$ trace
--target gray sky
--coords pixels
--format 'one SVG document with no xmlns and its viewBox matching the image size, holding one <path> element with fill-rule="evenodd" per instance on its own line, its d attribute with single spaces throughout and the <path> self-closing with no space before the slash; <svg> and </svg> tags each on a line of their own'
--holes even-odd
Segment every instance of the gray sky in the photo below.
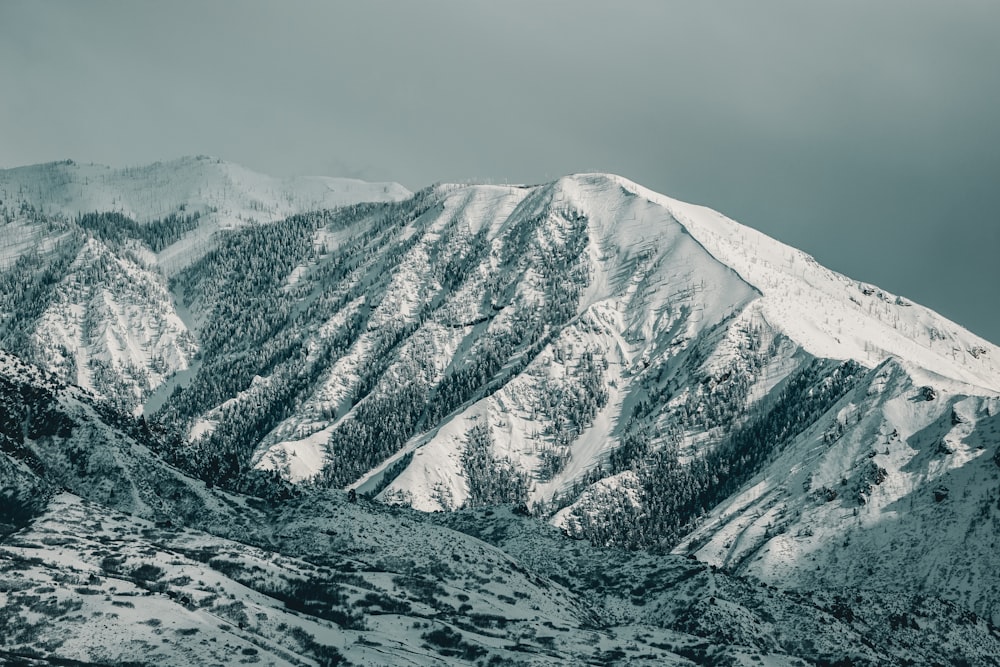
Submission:
<svg viewBox="0 0 1000 667">
<path fill-rule="evenodd" d="M 44 2 L 0 1 L 0 167 L 69 158 L 117 165 L 134 165 L 191 154 L 212 154 L 273 175 L 322 174 L 398 181 L 413 189 L 443 180 L 541 181 L 577 171 L 612 171 L 679 199 L 705 204 L 810 253 L 831 268 L 913 298 L 1000 344 L 1000 38 L 1000 3 L 990 0 L 673 1 L 486 1 L 460 0 L 333 2 Z"/>
</svg>

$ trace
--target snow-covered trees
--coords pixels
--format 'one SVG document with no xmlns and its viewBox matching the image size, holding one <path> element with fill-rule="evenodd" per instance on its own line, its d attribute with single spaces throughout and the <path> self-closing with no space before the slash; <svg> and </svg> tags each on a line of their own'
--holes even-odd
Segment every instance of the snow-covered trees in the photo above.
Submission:
<svg viewBox="0 0 1000 667">
<path fill-rule="evenodd" d="M 469 498 L 466 504 L 470 507 L 475 507 L 506 504 L 520 504 L 525 501 L 528 488 L 528 479 L 526 474 L 515 467 L 509 459 L 498 459 L 494 453 L 494 441 L 488 426 L 478 423 L 467 432 L 462 457 L 462 463 L 469 490 Z"/>
<path fill-rule="evenodd" d="M 790 378 L 774 403 L 733 430 L 708 452 L 682 464 L 678 457 L 677 442 L 670 442 L 649 454 L 643 454 L 643 447 L 629 443 L 629 451 L 640 457 L 631 461 L 629 467 L 637 472 L 637 488 L 622 487 L 602 493 L 600 504 L 585 500 L 573 507 L 569 524 L 574 533 L 602 545 L 618 545 L 630 548 L 651 547 L 671 548 L 694 527 L 696 521 L 707 511 L 734 493 L 764 466 L 793 437 L 812 424 L 858 382 L 864 369 L 852 361 L 841 364 L 817 360 L 807 365 Z M 624 468 L 623 453 L 618 453 L 615 466 Z"/>
<path fill-rule="evenodd" d="M 200 212 L 186 215 L 173 213 L 161 219 L 141 224 L 119 212 L 92 212 L 77 216 L 75 223 L 81 228 L 110 244 L 118 246 L 130 239 L 141 242 L 155 252 L 159 251 L 177 241 L 186 233 L 196 228 L 200 217 Z"/>
</svg>

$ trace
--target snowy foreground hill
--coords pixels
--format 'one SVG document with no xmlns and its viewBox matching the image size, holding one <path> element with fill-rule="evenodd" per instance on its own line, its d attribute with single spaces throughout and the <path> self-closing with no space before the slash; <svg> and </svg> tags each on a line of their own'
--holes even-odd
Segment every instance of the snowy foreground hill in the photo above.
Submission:
<svg viewBox="0 0 1000 667">
<path fill-rule="evenodd" d="M 996 664 L 1000 598 L 1000 559 L 995 555 L 1000 501 L 1000 349 L 928 309 L 821 267 L 812 258 L 707 209 L 669 199 L 619 177 L 588 173 L 537 186 L 437 185 L 412 195 L 397 185 L 326 179 L 275 180 L 217 160 L 196 158 L 126 170 L 62 163 L 0 172 L 0 344 L 3 348 L 0 481 L 6 495 L 0 576 L 10 657 L 27 651 L 82 661 L 255 662 L 306 664 L 665 664 L 801 664 Z M 117 599 L 121 589 L 159 608 Z M 109 635 L 92 634 L 90 618 L 100 618 Z M 103 654 L 113 639 L 128 649 Z"/>
</svg>

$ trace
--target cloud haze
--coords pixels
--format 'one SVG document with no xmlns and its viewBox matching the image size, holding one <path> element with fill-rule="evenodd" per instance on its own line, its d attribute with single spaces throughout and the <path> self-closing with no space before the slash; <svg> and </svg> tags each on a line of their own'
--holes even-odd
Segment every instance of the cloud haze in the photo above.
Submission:
<svg viewBox="0 0 1000 667">
<path fill-rule="evenodd" d="M 771 0 L 714 3 L 549 1 L 489 3 L 437 0 L 431 2 L 295 3 L 4 2 L 0 12 L 0 167 L 67 158 L 120 165 L 137 164 L 189 154 L 213 154 L 273 175 L 316 173 L 398 181 L 414 189 L 441 180 L 484 179 L 535 182 L 582 170 L 614 171 L 672 196 L 709 205 L 814 255 L 830 267 L 924 303 L 988 338 L 1000 343 L 1000 261 L 1000 39 L 1000 3 L 969 0 L 808 3 Z"/>
</svg>

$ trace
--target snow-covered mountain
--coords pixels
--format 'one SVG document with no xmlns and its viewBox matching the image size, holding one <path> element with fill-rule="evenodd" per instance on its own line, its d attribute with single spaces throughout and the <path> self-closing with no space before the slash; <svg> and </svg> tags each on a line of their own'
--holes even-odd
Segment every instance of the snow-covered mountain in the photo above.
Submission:
<svg viewBox="0 0 1000 667">
<path fill-rule="evenodd" d="M 159 387 L 164 394 L 166 380 L 190 369 L 198 346 L 184 312 L 167 286 L 170 277 L 217 246 L 221 233 L 250 224 L 268 224 L 302 212 L 333 208 L 362 201 L 390 201 L 410 196 L 407 190 L 395 183 L 367 183 L 350 179 L 320 178 L 274 179 L 216 159 L 197 157 L 127 169 L 63 162 L 0 171 L 0 207 L 4 225 L 0 240 L 0 265 L 10 284 L 3 290 L 5 326 L 0 325 L 3 344 L 69 381 L 118 402 L 124 408 L 138 410 Z"/>
<path fill-rule="evenodd" d="M 156 262 L 170 275 L 213 248 L 216 231 L 236 228 L 253 223 L 271 223 L 301 212 L 327 209 L 364 201 L 392 201 L 406 198 L 411 194 L 397 183 L 370 183 L 354 179 L 322 177 L 273 178 L 216 158 L 198 156 L 134 167 L 118 168 L 67 161 L 0 170 L 0 200 L 10 208 L 32 206 L 49 216 L 62 216 L 70 220 L 81 214 L 117 212 L 143 225 L 161 222 L 173 216 L 200 215 L 198 225 L 181 239 L 160 252 Z M 10 262 L 10 250 L 0 254 L 0 262 Z"/>
<path fill-rule="evenodd" d="M 475 424 L 487 424 L 498 454 L 525 471 L 536 472 L 553 445 L 564 466 L 549 480 L 535 485 L 528 497 L 545 502 L 619 446 L 630 408 L 645 401 L 657 401 L 655 422 L 682 409 L 689 413 L 679 441 L 684 448 L 713 437 L 712 428 L 735 425 L 696 416 L 704 399 L 733 400 L 730 409 L 736 421 L 766 398 L 809 359 L 852 360 L 869 369 L 892 357 L 903 359 L 927 382 L 939 377 L 968 385 L 968 392 L 993 396 L 1000 388 L 1000 356 L 996 347 L 923 307 L 825 269 L 808 256 L 707 209 L 670 200 L 617 177 L 584 174 L 531 190 L 492 192 L 499 214 L 475 208 L 491 189 L 462 188 L 447 194 L 437 220 L 426 225 L 431 241 L 445 223 L 482 229 L 493 246 L 463 289 L 468 322 L 491 315 L 482 306 L 487 297 L 476 279 L 484 281 L 501 271 L 504 251 L 523 258 L 513 269 L 521 278 L 507 298 L 512 309 L 550 309 L 553 295 L 541 281 L 555 279 L 545 254 L 564 253 L 568 281 L 576 280 L 571 313 L 547 331 L 548 341 L 517 375 L 413 444 L 415 459 L 384 495 L 396 493 L 424 510 L 460 506 L 470 497 L 461 462 L 463 440 Z M 573 402 L 596 388 L 608 394 L 591 400 L 597 408 L 586 424 L 572 424 Z M 502 312 L 479 328 L 502 331 L 517 316 Z M 417 293 L 419 268 L 400 281 Z M 582 429 L 568 438 L 559 433 L 561 423 Z M 523 244 L 510 252 L 514 232 Z M 451 346 L 457 347 L 462 336 L 453 334 Z M 595 367 L 581 373 L 581 363 Z M 558 394 L 560 403 L 546 406 Z"/>
<path fill-rule="evenodd" d="M 603 546 L 672 551 L 787 589 L 874 588 L 887 594 L 918 590 L 1000 623 L 1000 561 L 994 555 L 1000 456 L 1000 349 L 918 304 L 824 268 L 809 256 L 705 208 L 670 199 L 617 176 L 584 173 L 537 186 L 436 185 L 411 196 L 394 186 L 353 184 L 352 198 L 272 181 L 218 161 L 198 159 L 121 172 L 89 192 L 101 169 L 62 165 L 40 170 L 76 175 L 32 186 L 29 171 L 0 172 L 5 209 L 2 340 L 5 347 L 88 391 L 91 402 L 146 415 L 168 463 L 216 488 L 256 494 L 281 478 L 428 511 L 515 504 L 567 534 Z M 174 183 L 153 197 L 144 188 L 160 180 Z"/>
</svg>

